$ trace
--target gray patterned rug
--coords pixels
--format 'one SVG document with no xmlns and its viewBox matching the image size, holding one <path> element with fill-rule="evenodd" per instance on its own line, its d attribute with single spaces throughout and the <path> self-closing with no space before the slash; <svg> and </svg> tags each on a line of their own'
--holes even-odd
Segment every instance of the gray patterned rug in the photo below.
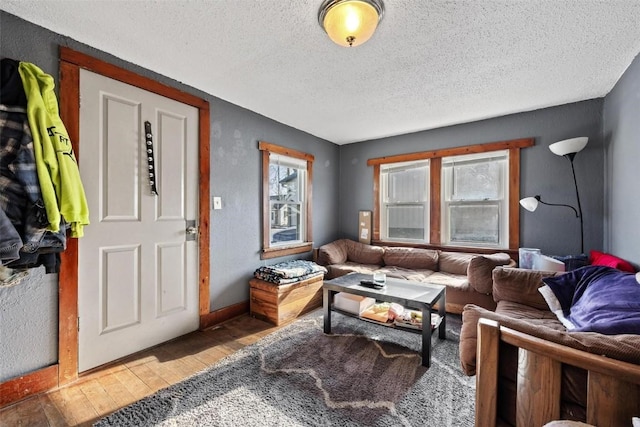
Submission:
<svg viewBox="0 0 640 427">
<path fill-rule="evenodd" d="M 274 333 L 220 361 L 209 369 L 120 410 L 97 422 L 97 426 L 383 426 L 474 426 L 475 377 L 468 377 L 461 373 L 458 352 L 460 316 L 449 315 L 447 319 L 447 340 L 441 341 L 434 333 L 431 369 L 422 368 L 419 353 L 420 335 L 373 324 L 336 313 L 332 316 L 332 335 L 323 334 L 321 312 L 315 312 Z"/>
</svg>

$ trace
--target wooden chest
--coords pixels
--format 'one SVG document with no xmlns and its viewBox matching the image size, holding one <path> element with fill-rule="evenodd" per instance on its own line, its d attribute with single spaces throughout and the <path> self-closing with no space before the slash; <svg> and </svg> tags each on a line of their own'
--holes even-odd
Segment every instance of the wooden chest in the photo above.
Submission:
<svg viewBox="0 0 640 427">
<path fill-rule="evenodd" d="M 254 278 L 250 282 L 250 311 L 252 316 L 269 322 L 279 326 L 294 320 L 299 316 L 312 310 L 322 305 L 322 297 L 323 275 L 287 285 L 278 285 Z"/>
</svg>

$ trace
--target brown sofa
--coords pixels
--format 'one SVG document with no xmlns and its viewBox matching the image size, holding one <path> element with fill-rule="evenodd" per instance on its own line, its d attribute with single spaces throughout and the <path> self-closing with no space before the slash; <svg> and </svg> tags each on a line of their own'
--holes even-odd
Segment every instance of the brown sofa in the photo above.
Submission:
<svg viewBox="0 0 640 427">
<path fill-rule="evenodd" d="M 446 311 L 460 314 L 465 304 L 471 303 L 490 309 L 495 308 L 495 303 L 491 295 L 493 284 L 491 273 L 496 266 L 507 265 L 516 265 L 506 252 L 486 255 L 404 247 L 380 246 L 369 245 L 347 239 L 341 239 L 322 246 L 318 249 L 316 262 L 326 267 L 328 271 L 325 279 L 332 279 L 353 272 L 371 274 L 375 271 L 383 271 L 387 276 L 420 282 L 441 284 L 446 286 Z"/>
<path fill-rule="evenodd" d="M 601 425 L 624 425 L 613 422 L 602 423 L 602 419 L 615 420 L 618 415 L 640 414 L 640 335 L 606 335 L 590 332 L 569 332 L 549 309 L 538 288 L 543 286 L 542 278 L 560 273 L 497 267 L 493 272 L 493 297 L 496 302 L 495 312 L 473 305 L 464 306 L 459 352 L 463 371 L 468 375 L 478 375 L 477 382 L 476 415 L 483 425 L 513 426 L 522 424 L 535 425 L 542 420 L 561 419 L 581 421 Z M 495 334 L 480 335 L 490 323 L 497 325 Z M 556 388 L 558 402 L 549 402 L 550 396 Z M 536 390 L 525 392 L 527 383 Z M 529 417 L 541 417 L 535 423 Z M 483 349 L 494 346 L 495 351 Z M 523 346 L 532 349 L 523 352 Z M 602 386 L 605 391 L 597 392 Z"/>
</svg>

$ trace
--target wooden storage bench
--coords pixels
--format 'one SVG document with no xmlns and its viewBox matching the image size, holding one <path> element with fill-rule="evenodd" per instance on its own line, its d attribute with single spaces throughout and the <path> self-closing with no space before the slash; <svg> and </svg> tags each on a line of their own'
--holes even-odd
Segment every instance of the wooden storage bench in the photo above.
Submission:
<svg viewBox="0 0 640 427">
<path fill-rule="evenodd" d="M 301 315 L 321 306 L 322 300 L 323 274 L 315 277 L 291 284 L 283 285 L 278 285 L 255 278 L 250 281 L 250 311 L 252 316 L 269 322 L 278 326 L 289 322 Z"/>
</svg>

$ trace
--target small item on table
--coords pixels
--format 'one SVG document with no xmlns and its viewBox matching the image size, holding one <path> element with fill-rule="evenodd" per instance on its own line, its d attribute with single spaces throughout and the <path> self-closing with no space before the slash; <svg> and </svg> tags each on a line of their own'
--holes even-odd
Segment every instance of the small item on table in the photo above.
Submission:
<svg viewBox="0 0 640 427">
<path fill-rule="evenodd" d="M 373 281 L 381 287 L 387 286 L 386 285 L 386 274 L 383 272 L 379 271 L 375 271 L 373 274 Z"/>
<path fill-rule="evenodd" d="M 361 313 L 361 317 L 362 317 L 382 323 L 388 322 L 389 318 L 389 310 L 392 303 L 384 302 L 380 302 L 382 303 L 377 303 L 368 308 Z"/>
<path fill-rule="evenodd" d="M 382 289 L 387 285 L 382 284 L 382 285 L 374 281 L 368 280 L 361 280 L 360 283 L 363 286 L 376 289 Z"/>
</svg>

